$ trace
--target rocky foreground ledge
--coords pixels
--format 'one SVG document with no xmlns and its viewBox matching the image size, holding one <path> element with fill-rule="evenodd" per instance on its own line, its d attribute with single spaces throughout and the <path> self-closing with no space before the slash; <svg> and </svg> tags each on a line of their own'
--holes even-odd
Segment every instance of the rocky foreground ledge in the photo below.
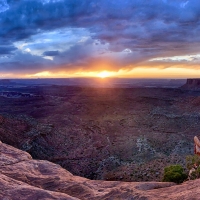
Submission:
<svg viewBox="0 0 200 200">
<path fill-rule="evenodd" d="M 176 185 L 173 183 L 149 182 L 134 182 L 100 181 L 95 181 L 72 175 L 71 173 L 57 165 L 47 161 L 41 160 L 33 160 L 30 154 L 0 142 L 0 199 L 5 200 L 12 200 L 10 199 L 18 200 L 29 199 L 33 200 L 52 199 L 63 199 L 75 200 L 79 199 L 84 200 L 91 200 L 95 199 L 100 200 L 115 200 L 148 199 L 152 200 L 157 199 L 182 199 L 180 200 L 189 199 L 200 199 L 200 180 L 190 181 L 186 182 L 181 185 Z"/>
</svg>

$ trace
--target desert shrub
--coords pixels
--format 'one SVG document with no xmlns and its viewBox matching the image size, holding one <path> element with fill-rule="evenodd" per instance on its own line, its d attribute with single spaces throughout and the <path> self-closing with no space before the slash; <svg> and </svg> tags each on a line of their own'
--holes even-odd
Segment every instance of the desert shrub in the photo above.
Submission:
<svg viewBox="0 0 200 200">
<path fill-rule="evenodd" d="M 192 174 L 190 176 L 190 180 L 194 180 L 200 178 L 200 167 L 199 167 L 195 170 L 197 171 L 192 172 Z"/>
<path fill-rule="evenodd" d="M 190 156 L 186 156 L 186 166 L 189 171 L 194 165 L 195 164 L 197 164 L 199 167 L 200 163 L 200 156 L 196 155 L 188 155 Z"/>
<path fill-rule="evenodd" d="M 165 167 L 164 171 L 164 175 L 163 180 L 165 182 L 169 182 L 182 183 L 185 179 L 186 181 L 187 176 L 184 172 L 184 170 L 182 166 L 178 165 L 170 165 L 172 166 Z"/>
<path fill-rule="evenodd" d="M 199 166 L 190 176 L 190 180 L 194 180 L 195 179 L 200 178 L 200 156 L 196 155 L 189 155 L 191 156 L 187 156 L 186 159 L 186 166 L 188 170 L 192 169 L 195 163 L 197 166 Z"/>
</svg>

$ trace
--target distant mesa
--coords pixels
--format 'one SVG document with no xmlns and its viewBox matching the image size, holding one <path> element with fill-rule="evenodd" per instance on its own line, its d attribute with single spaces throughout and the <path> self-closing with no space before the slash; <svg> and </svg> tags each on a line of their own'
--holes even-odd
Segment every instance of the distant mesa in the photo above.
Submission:
<svg viewBox="0 0 200 200">
<path fill-rule="evenodd" d="M 0 79 L 0 83 L 1 85 L 4 84 L 8 84 L 12 82 L 8 79 Z"/>
<path fill-rule="evenodd" d="M 181 88 L 183 89 L 192 90 L 200 90 L 200 78 L 197 78 L 193 79 L 187 79 L 186 85 L 185 83 Z"/>
</svg>

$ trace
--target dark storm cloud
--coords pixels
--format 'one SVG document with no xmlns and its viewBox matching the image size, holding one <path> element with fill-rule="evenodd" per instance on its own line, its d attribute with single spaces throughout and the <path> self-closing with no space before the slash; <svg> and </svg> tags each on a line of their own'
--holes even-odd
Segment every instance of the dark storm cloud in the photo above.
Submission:
<svg viewBox="0 0 200 200">
<path fill-rule="evenodd" d="M 0 61 L 0 63 L 18 63 L 16 68 L 21 70 L 25 65 L 28 66 L 32 61 L 32 57 L 36 56 L 38 60 L 35 64 L 35 71 L 46 66 L 50 66 L 51 70 L 61 66 L 67 68 L 86 67 L 97 60 L 106 60 L 112 63 L 118 69 L 123 66 L 131 66 L 146 62 L 152 58 L 166 56 L 190 54 L 196 54 L 199 52 L 200 38 L 200 4 L 199 0 L 155 0 L 148 1 L 144 0 L 98 0 L 33 0 L 23 0 L 19 1 L 13 0 L 8 0 L 0 2 L 0 44 L 4 45 L 0 50 L 0 54 L 8 54 L 13 53 L 15 49 L 12 45 L 19 41 L 30 42 L 32 37 L 48 32 L 55 31 L 59 31 L 72 28 L 76 29 L 83 28 L 87 30 L 90 34 L 90 39 L 81 43 L 77 43 L 66 45 L 66 49 L 61 49 L 61 43 L 73 36 L 73 34 L 62 38 L 59 44 L 54 44 L 56 49 L 48 47 L 48 43 L 35 43 L 33 48 L 44 49 L 41 53 L 35 53 L 31 50 L 27 49 L 25 54 L 19 49 L 15 56 L 8 61 Z M 55 57 L 53 61 L 41 58 L 45 56 L 50 56 Z M 8 47 L 4 47 L 7 43 Z M 14 67 L 13 64 L 8 65 Z"/>
<path fill-rule="evenodd" d="M 59 51 L 45 51 L 43 54 L 43 56 L 55 56 L 59 55 Z"/>
<path fill-rule="evenodd" d="M 55 63 L 56 63 L 63 68 L 68 68 L 72 69 L 77 67 L 81 67 L 82 69 L 89 68 L 89 66 L 94 58 L 98 50 L 93 44 L 92 42 L 94 41 L 90 40 L 86 40 L 85 42 L 78 44 L 77 44 L 73 46 L 67 50 L 61 53 L 57 56 L 55 57 L 54 62 Z"/>
<path fill-rule="evenodd" d="M 24 53 L 18 52 L 16 54 L 4 59 L 5 60 L 0 63 L 0 71 L 5 73 L 6 72 L 21 73 L 26 73 L 24 74 L 31 72 L 31 73 L 35 73 L 39 70 L 40 72 L 40 70 L 44 71 L 49 69 L 49 67 L 50 61 L 44 59 L 39 56 L 35 56 L 28 53 Z"/>
<path fill-rule="evenodd" d="M 77 27 L 81 26 L 81 21 L 84 21 L 87 17 L 89 20 L 89 17 L 92 12 L 88 7 L 90 7 L 90 3 L 88 0 L 84 1 L 80 0 L 72 1 L 73 0 L 59 1 L 41 1 L 37 0 L 31 1 L 26 0 L 18 1 L 13 1 L 8 1 L 9 9 L 4 12 L 1 12 L 0 15 L 1 19 L 0 24 L 4 28 L 0 30 L 0 36 L 6 41 L 16 41 L 27 38 L 32 35 L 40 32 L 46 30 L 52 30 L 64 27 Z"/>
<path fill-rule="evenodd" d="M 8 46 L 0 46 L 0 55 L 12 54 L 13 51 L 17 49 L 16 47 L 7 45 Z"/>
</svg>

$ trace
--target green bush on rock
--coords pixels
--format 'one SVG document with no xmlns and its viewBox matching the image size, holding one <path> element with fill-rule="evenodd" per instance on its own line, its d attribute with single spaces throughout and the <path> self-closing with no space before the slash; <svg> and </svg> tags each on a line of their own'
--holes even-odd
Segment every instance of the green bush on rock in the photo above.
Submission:
<svg viewBox="0 0 200 200">
<path fill-rule="evenodd" d="M 170 182 L 181 183 L 185 180 L 187 179 L 187 175 L 184 172 L 184 170 L 182 166 L 178 165 L 170 165 L 172 166 L 165 167 L 164 171 L 164 175 L 163 180 L 165 182 Z"/>
</svg>

